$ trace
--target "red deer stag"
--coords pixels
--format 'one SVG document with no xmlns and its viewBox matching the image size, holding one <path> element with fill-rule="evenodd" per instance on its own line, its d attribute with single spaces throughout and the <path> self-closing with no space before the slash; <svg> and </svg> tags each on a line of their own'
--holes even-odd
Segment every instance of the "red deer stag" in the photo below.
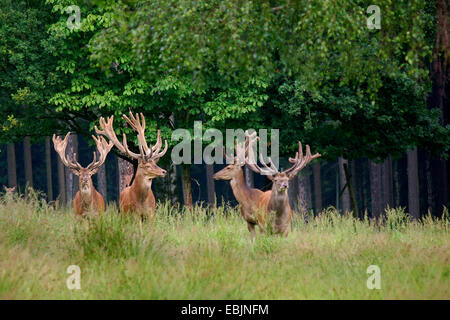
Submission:
<svg viewBox="0 0 450 320">
<path fill-rule="evenodd" d="M 260 161 L 263 165 L 263 168 L 259 167 L 253 152 L 253 147 L 258 138 L 255 132 L 251 135 L 246 131 L 246 140 L 248 144 L 245 162 L 249 167 L 253 171 L 260 174 L 265 175 L 273 182 L 272 190 L 265 193 L 261 202 L 265 206 L 261 215 L 258 215 L 258 225 L 269 227 L 271 232 L 277 234 L 287 236 L 291 222 L 291 209 L 289 203 L 288 192 L 289 180 L 295 177 L 297 173 L 301 170 L 311 161 L 316 158 L 321 157 L 318 153 L 311 155 L 309 144 L 306 147 L 306 156 L 303 155 L 302 145 L 300 141 L 298 143 L 298 150 L 293 158 L 289 158 L 289 162 L 294 165 L 280 173 L 269 157 L 269 165 L 266 164 L 260 153 Z"/>
<path fill-rule="evenodd" d="M 148 216 L 152 223 L 156 204 L 155 198 L 151 189 L 152 179 L 165 176 L 166 171 L 156 165 L 158 161 L 165 153 L 169 147 L 166 140 L 164 149 L 160 152 L 162 142 L 159 129 L 157 133 L 157 141 L 155 145 L 149 147 L 146 141 L 145 134 L 145 119 L 142 113 L 135 116 L 130 112 L 130 118 L 123 114 L 123 117 L 128 123 L 137 133 L 138 144 L 140 153 L 138 154 L 129 150 L 127 143 L 127 139 L 125 133 L 123 136 L 123 142 L 119 141 L 113 129 L 113 116 L 109 117 L 106 122 L 103 116 L 100 120 L 101 131 L 95 126 L 96 132 L 109 138 L 112 143 L 125 155 L 133 159 L 139 160 L 133 183 L 121 192 L 120 197 L 119 210 L 124 213 L 139 213 L 141 218 Z"/>
<path fill-rule="evenodd" d="M 105 210 L 105 204 L 102 195 L 94 188 L 92 180 L 92 175 L 96 174 L 102 164 L 105 162 L 107 155 L 113 146 L 113 144 L 108 142 L 102 137 L 98 137 L 92 136 L 96 144 L 97 149 L 100 155 L 98 162 L 97 160 L 96 151 L 93 155 L 93 161 L 85 168 L 80 165 L 76 160 L 76 154 L 74 154 L 72 160 L 69 160 L 66 155 L 66 149 L 70 133 L 69 131 L 63 140 L 54 134 L 53 137 L 54 148 L 59 155 L 63 164 L 69 168 L 73 173 L 79 177 L 79 191 L 77 192 L 73 201 L 73 207 L 77 216 L 81 216 L 86 213 L 92 211 L 96 212 L 99 214 Z"/>
<path fill-rule="evenodd" d="M 245 165 L 245 155 L 248 151 L 247 140 L 244 149 L 241 144 L 235 143 L 236 156 L 228 156 L 224 149 L 224 155 L 228 164 L 226 167 L 214 174 L 213 178 L 216 180 L 229 180 L 234 195 L 240 206 L 240 211 L 242 216 L 247 223 L 248 228 L 253 238 L 255 235 L 255 227 L 258 223 L 257 212 L 263 210 L 265 201 L 266 203 L 270 197 L 267 192 L 264 192 L 258 189 L 248 187 L 245 181 L 243 171 L 241 168 Z M 260 231 L 262 231 L 262 226 L 260 226 Z"/>
</svg>

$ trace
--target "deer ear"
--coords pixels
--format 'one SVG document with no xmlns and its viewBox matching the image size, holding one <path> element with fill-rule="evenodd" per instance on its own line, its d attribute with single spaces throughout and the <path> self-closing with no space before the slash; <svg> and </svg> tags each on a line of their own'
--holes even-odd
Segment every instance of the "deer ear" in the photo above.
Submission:
<svg viewBox="0 0 450 320">
<path fill-rule="evenodd" d="M 269 180 L 273 181 L 274 177 L 273 175 L 266 175 L 266 176 Z"/>
<path fill-rule="evenodd" d="M 74 175 L 79 176 L 79 171 L 74 169 L 70 169 L 71 171 Z"/>
<path fill-rule="evenodd" d="M 98 171 L 100 167 L 98 167 L 92 170 L 90 170 L 89 174 L 91 175 L 95 175 Z"/>
</svg>

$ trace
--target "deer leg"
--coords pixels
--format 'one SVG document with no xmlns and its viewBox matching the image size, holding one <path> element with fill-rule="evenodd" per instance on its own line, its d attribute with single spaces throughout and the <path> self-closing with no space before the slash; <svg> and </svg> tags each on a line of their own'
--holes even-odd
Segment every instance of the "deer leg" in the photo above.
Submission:
<svg viewBox="0 0 450 320">
<path fill-rule="evenodd" d="M 255 224 L 248 222 L 247 223 L 248 229 L 251 234 L 251 238 L 254 239 L 255 237 Z"/>
</svg>

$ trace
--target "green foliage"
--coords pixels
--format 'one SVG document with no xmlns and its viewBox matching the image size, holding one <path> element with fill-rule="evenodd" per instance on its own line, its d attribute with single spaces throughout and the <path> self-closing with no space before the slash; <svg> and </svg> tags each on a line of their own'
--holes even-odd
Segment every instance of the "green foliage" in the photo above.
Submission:
<svg viewBox="0 0 450 320">
<path fill-rule="evenodd" d="M 319 90 L 309 90 L 298 80 L 282 80 L 274 83 L 271 95 L 272 101 L 265 106 L 266 122 L 275 127 L 282 128 L 281 135 L 282 145 L 287 153 L 293 153 L 296 147 L 294 141 L 300 140 L 310 144 L 327 159 L 332 160 L 339 156 L 343 156 L 348 159 L 354 159 L 364 156 L 376 160 L 381 160 L 388 156 L 401 157 L 403 153 L 417 145 L 424 147 L 428 151 L 445 156 L 450 146 L 450 126 L 443 127 L 440 123 L 440 112 L 436 109 L 427 109 L 425 99 L 427 91 L 425 87 L 404 73 L 396 73 L 384 79 L 374 101 L 355 88 L 348 86 L 341 86 L 334 82 L 325 83 Z M 274 112 L 267 112 L 268 108 Z"/>
<path fill-rule="evenodd" d="M 201 2 L 192 0 L 150 1 L 137 1 L 120 1 L 121 5 L 115 7 L 112 26 L 101 33 L 94 42 L 94 55 L 105 66 L 114 61 L 115 52 L 125 50 L 133 57 L 133 63 L 136 69 L 150 78 L 157 79 L 166 74 L 178 77 L 191 73 L 195 86 L 208 87 L 211 75 L 218 74 L 225 79 L 244 83 L 254 77 L 268 79 L 278 72 L 297 78 L 309 88 L 315 88 L 325 81 L 339 79 L 340 84 L 354 83 L 368 85 L 367 92 L 375 94 L 382 83 L 382 77 L 396 71 L 401 70 L 419 79 L 427 73 L 420 61 L 425 57 L 429 57 L 431 50 L 424 38 L 423 29 L 426 18 L 422 13 L 426 4 L 424 0 L 404 1 L 382 1 L 377 3 L 381 10 L 382 30 L 369 30 L 366 24 L 368 6 L 373 4 L 369 1 L 310 1 L 284 0 L 275 2 L 247 0 L 243 1 L 219 0 Z"/>
<path fill-rule="evenodd" d="M 48 104 L 49 97 L 53 94 L 57 79 L 53 71 L 56 62 L 46 53 L 46 27 L 52 20 L 48 6 L 43 5 L 42 1 L 24 1 L 0 0 L 0 7 L 0 62 L 0 109 L 1 121 L 0 142 L 14 142 L 20 140 L 26 135 L 30 135 L 35 139 L 40 139 L 43 133 L 51 132 L 55 126 Z"/>
<path fill-rule="evenodd" d="M 302 139 L 329 160 L 341 155 L 349 159 L 366 156 L 375 160 L 384 158 L 389 154 L 395 157 L 417 145 L 445 156 L 450 146 L 450 128 L 440 125 L 438 110 L 427 110 L 425 100 L 430 88 L 427 66 L 429 62 L 435 25 L 434 7 L 423 0 L 401 1 L 382 0 L 377 3 L 381 10 L 381 30 L 369 30 L 366 23 L 370 1 L 323 1 L 319 0 L 241 1 L 221 0 L 206 1 L 180 0 L 160 1 L 122 0 L 72 1 L 65 0 L 21 1 L 1 0 L 0 53 L 0 99 L 2 119 L 0 139 L 4 142 L 18 141 L 29 133 L 37 138 L 48 134 L 70 130 L 89 137 L 100 116 L 116 115 L 115 126 L 118 133 L 127 133 L 131 143 L 137 141 L 130 128 L 124 126 L 120 116 L 128 111 L 143 112 L 147 119 L 147 139 L 152 142 L 156 139 L 156 129 L 161 129 L 164 138 L 168 139 L 175 128 L 188 128 L 192 131 L 194 121 L 203 120 L 203 128 L 281 128 L 282 154 L 292 154 L 296 141 Z M 66 26 L 69 15 L 65 9 L 70 5 L 79 5 L 81 12 L 81 28 L 71 30 Z"/>
</svg>

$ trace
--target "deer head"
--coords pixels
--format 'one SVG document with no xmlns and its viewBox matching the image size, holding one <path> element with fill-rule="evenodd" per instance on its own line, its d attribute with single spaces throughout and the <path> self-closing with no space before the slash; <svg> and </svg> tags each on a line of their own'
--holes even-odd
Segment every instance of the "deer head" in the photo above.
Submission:
<svg viewBox="0 0 450 320">
<path fill-rule="evenodd" d="M 319 153 L 312 155 L 311 154 L 309 145 L 306 145 L 306 156 L 303 155 L 302 145 L 300 141 L 298 143 L 298 150 L 296 153 L 294 158 L 289 158 L 289 162 L 293 165 L 291 167 L 281 172 L 279 172 L 269 156 L 268 159 L 269 164 L 266 164 L 261 154 L 259 154 L 261 163 L 263 167 L 258 166 L 253 150 L 254 145 L 258 139 L 254 131 L 251 135 L 246 131 L 247 154 L 246 152 L 245 162 L 249 167 L 253 171 L 266 176 L 273 181 L 273 185 L 272 190 L 278 193 L 286 193 L 289 185 L 289 180 L 295 177 L 297 173 L 303 169 L 310 161 L 321 156 Z"/>
<path fill-rule="evenodd" d="M 225 147 L 223 149 L 224 158 L 226 159 L 227 166 L 213 175 L 214 180 L 231 180 L 239 174 L 241 173 L 241 167 L 245 165 L 245 153 L 247 152 L 246 145 L 239 144 L 236 138 L 235 145 L 235 155 L 231 156 L 227 155 Z"/>
<path fill-rule="evenodd" d="M 100 119 L 100 124 L 101 130 L 95 126 L 95 130 L 97 134 L 101 134 L 105 136 L 118 148 L 120 152 L 129 157 L 138 161 L 138 166 L 136 174 L 136 177 L 143 177 L 150 185 L 153 178 L 165 176 L 166 172 L 156 164 L 162 156 L 167 152 L 168 146 L 167 140 L 165 140 L 165 146 L 162 152 L 161 150 L 162 142 L 160 132 L 160 130 L 157 131 L 157 141 L 155 145 L 149 147 L 146 141 L 145 134 L 145 119 L 142 113 L 134 115 L 130 111 L 130 116 L 123 115 L 123 117 L 127 122 L 137 133 L 139 153 L 135 153 L 129 150 L 127 143 L 127 139 L 124 133 L 122 142 L 119 141 L 114 131 L 113 124 L 114 116 L 108 117 L 106 121 L 102 116 Z"/>
<path fill-rule="evenodd" d="M 80 165 L 76 159 L 76 153 L 73 154 L 72 159 L 68 159 L 66 153 L 66 149 L 70 132 L 68 132 L 63 140 L 59 137 L 57 137 L 54 133 L 53 138 L 54 148 L 59 155 L 61 160 L 63 164 L 69 168 L 71 172 L 79 177 L 79 188 L 82 193 L 91 193 L 93 186 L 91 176 L 97 173 L 100 167 L 105 161 L 107 155 L 113 146 L 113 144 L 108 142 L 102 137 L 91 136 L 96 143 L 97 149 L 100 155 L 98 162 L 96 152 L 93 153 L 93 161 L 85 168 Z"/>
<path fill-rule="evenodd" d="M 10 187 L 5 186 L 7 185 L 3 185 L 3 188 L 6 194 L 13 194 L 16 190 L 16 186 Z"/>
</svg>

